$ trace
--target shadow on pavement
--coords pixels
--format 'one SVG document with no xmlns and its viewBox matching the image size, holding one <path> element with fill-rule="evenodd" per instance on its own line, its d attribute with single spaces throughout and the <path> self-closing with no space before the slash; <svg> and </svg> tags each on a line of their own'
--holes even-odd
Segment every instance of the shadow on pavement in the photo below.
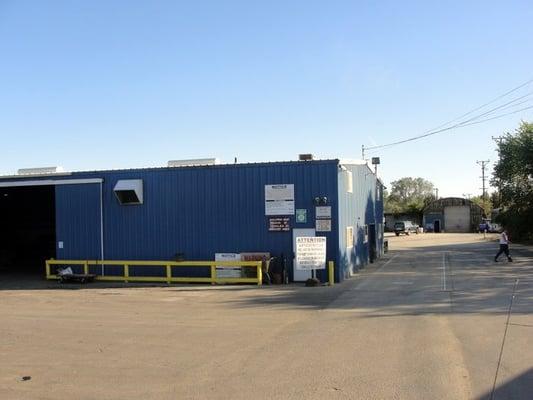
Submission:
<svg viewBox="0 0 533 400">
<path fill-rule="evenodd" d="M 533 314 L 533 250 L 524 247 L 513 249 L 515 262 L 494 263 L 493 258 L 497 250 L 497 244 L 481 241 L 470 243 L 455 243 L 397 250 L 392 251 L 378 263 L 371 265 L 352 278 L 332 287 L 305 288 L 291 286 L 231 301 L 238 307 L 250 307 L 273 306 L 283 308 L 301 307 L 346 312 L 346 318 L 354 317 L 379 318 L 409 315 L 450 314 L 469 314 L 474 313 L 507 314 L 514 289 L 513 314 Z M 443 283 L 442 257 L 446 260 L 446 287 Z"/>
<path fill-rule="evenodd" d="M 532 368 L 522 374 L 505 382 L 505 383 L 498 385 L 493 392 L 488 392 L 477 398 L 476 400 L 492 400 L 525 399 L 529 399 L 533 397 L 533 368 Z"/>
<path fill-rule="evenodd" d="M 378 318 L 408 315 L 488 313 L 495 314 L 507 314 L 513 289 L 517 278 L 516 296 L 513 308 L 513 314 L 531 314 L 533 310 L 533 252 L 531 248 L 521 247 L 513 248 L 516 263 L 494 263 L 492 259 L 497 249 L 497 243 L 481 241 L 467 243 L 455 243 L 393 250 L 378 262 L 370 265 L 358 272 L 354 277 L 332 287 L 305 287 L 300 284 L 264 286 L 260 288 L 249 285 L 212 286 L 203 284 L 172 285 L 144 283 L 98 282 L 87 284 L 62 284 L 39 277 L 10 276 L 0 275 L 0 290 L 67 290 L 121 288 L 166 288 L 177 292 L 181 291 L 223 289 L 223 292 L 248 291 L 247 295 L 234 297 L 221 296 L 220 301 L 234 308 L 254 308 L 271 307 L 283 309 L 299 308 L 336 311 L 346 311 L 346 318 L 355 317 Z M 442 270 L 440 266 L 443 254 L 447 254 L 448 280 L 444 290 L 441 279 Z"/>
</svg>

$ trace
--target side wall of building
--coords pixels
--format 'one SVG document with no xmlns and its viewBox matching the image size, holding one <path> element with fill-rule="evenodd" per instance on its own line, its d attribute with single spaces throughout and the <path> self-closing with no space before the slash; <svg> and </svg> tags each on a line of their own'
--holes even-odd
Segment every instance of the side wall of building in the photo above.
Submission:
<svg viewBox="0 0 533 400">
<path fill-rule="evenodd" d="M 376 247 L 377 253 L 376 258 L 383 254 L 383 188 L 372 171 L 365 165 L 342 165 L 338 172 L 339 178 L 339 272 L 341 278 L 349 277 L 370 261 L 370 236 L 375 229 Z M 348 191 L 351 185 L 352 192 Z"/>
<path fill-rule="evenodd" d="M 315 196 L 325 196 L 332 207 L 332 215 L 337 215 L 337 161 L 324 161 L 260 164 L 243 164 L 206 167 L 113 171 L 74 174 L 76 178 L 103 178 L 103 230 L 105 259 L 169 260 L 181 252 L 187 260 L 213 260 L 215 253 L 268 252 L 275 256 L 285 255 L 289 269 L 292 273 L 293 250 L 292 228 L 315 228 Z M 100 258 L 100 213 L 99 184 L 81 185 L 57 186 L 57 241 L 63 243 L 57 254 L 59 259 L 75 259 Z M 269 232 L 269 217 L 265 215 L 265 184 L 295 184 L 295 209 L 307 209 L 307 222 L 297 223 L 294 215 L 288 215 L 290 230 L 285 232 Z M 143 179 L 144 203 L 140 205 L 120 205 L 113 192 L 116 182 L 123 179 Z M 338 248 L 338 225 L 334 217 L 331 232 L 316 233 L 328 238 L 327 257 L 337 264 Z M 326 281 L 326 271 L 320 271 L 318 276 Z"/>
</svg>

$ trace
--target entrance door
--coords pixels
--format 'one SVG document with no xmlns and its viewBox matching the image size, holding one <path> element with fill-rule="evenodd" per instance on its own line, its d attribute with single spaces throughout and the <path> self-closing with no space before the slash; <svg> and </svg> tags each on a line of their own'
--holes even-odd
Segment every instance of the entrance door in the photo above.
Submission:
<svg viewBox="0 0 533 400">
<path fill-rule="evenodd" d="M 296 237 L 315 237 L 315 228 L 307 228 L 305 229 L 293 229 L 293 253 L 294 257 L 293 260 L 293 281 L 305 281 L 312 277 L 312 270 L 300 270 L 296 269 Z"/>
<path fill-rule="evenodd" d="M 374 224 L 369 224 L 368 226 L 369 242 L 369 259 L 370 263 L 374 262 L 377 256 L 377 250 L 376 229 L 376 225 Z"/>
<path fill-rule="evenodd" d="M 434 233 L 440 233 L 440 220 L 435 220 L 434 223 Z"/>
<path fill-rule="evenodd" d="M 462 233 L 469 232 L 471 228 L 470 219 L 470 206 L 449 206 L 444 208 L 445 231 L 448 233 Z"/>
</svg>

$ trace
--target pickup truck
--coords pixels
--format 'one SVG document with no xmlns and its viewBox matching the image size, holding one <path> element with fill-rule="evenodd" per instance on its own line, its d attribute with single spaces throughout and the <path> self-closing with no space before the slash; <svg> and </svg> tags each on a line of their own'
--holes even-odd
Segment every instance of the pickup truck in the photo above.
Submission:
<svg viewBox="0 0 533 400">
<path fill-rule="evenodd" d="M 410 221 L 399 221 L 394 224 L 394 231 L 396 235 L 397 236 L 398 236 L 402 233 L 407 234 L 405 235 L 410 235 L 410 233 L 414 233 L 418 234 L 418 230 L 419 226 L 415 224 Z"/>
</svg>

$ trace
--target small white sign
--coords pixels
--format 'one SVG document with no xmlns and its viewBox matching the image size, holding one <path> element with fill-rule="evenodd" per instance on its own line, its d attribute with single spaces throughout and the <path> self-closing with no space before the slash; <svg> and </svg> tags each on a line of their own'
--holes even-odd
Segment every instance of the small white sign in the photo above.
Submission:
<svg viewBox="0 0 533 400">
<path fill-rule="evenodd" d="M 317 219 L 315 228 L 316 232 L 331 232 L 331 220 L 329 219 Z"/>
<path fill-rule="evenodd" d="M 216 273 L 218 278 L 241 278 L 241 268 L 237 266 L 238 267 L 228 266 L 224 266 L 216 265 Z M 234 253 L 215 253 L 215 261 L 241 261 L 241 255 Z"/>
<path fill-rule="evenodd" d="M 317 206 L 316 209 L 316 218 L 331 218 L 331 206 Z"/>
<path fill-rule="evenodd" d="M 349 248 L 353 247 L 354 245 L 354 235 L 353 226 L 350 226 L 346 227 L 346 247 Z"/>
<path fill-rule="evenodd" d="M 59 249 L 63 249 L 64 247 L 64 243 L 63 241 L 59 241 L 58 243 L 58 247 Z"/>
<path fill-rule="evenodd" d="M 326 269 L 326 237 L 296 237 L 296 269 L 303 270 L 322 269 Z"/>
<path fill-rule="evenodd" d="M 279 184 L 277 185 L 265 185 L 265 215 L 294 215 L 295 211 L 294 190 L 294 184 Z"/>
</svg>

